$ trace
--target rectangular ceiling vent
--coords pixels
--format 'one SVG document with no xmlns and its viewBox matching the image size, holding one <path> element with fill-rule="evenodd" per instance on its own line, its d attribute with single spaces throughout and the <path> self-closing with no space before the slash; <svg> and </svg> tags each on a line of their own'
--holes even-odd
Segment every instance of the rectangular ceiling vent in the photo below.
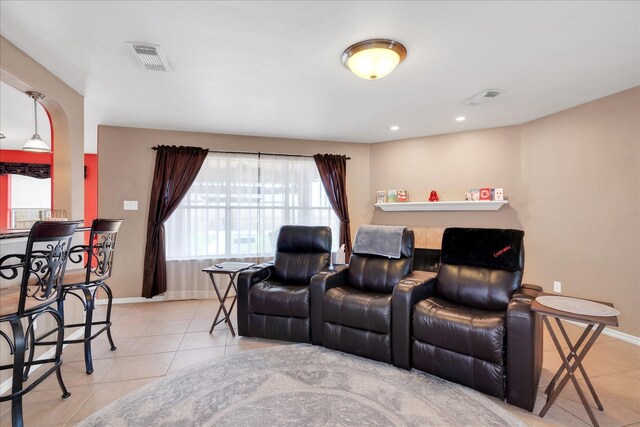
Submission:
<svg viewBox="0 0 640 427">
<path fill-rule="evenodd" d="M 132 52 L 146 69 L 156 71 L 167 71 L 169 68 L 166 58 L 160 46 L 146 43 L 126 42 Z"/>
<path fill-rule="evenodd" d="M 494 98 L 500 94 L 501 92 L 497 90 L 486 89 L 481 92 L 465 100 L 465 105 L 479 105 L 484 103 L 492 98 Z"/>
</svg>

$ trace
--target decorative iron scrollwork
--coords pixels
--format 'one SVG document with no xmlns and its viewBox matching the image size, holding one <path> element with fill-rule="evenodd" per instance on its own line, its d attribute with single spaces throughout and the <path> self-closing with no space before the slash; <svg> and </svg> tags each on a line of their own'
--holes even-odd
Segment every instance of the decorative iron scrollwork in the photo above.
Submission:
<svg viewBox="0 0 640 427">
<path fill-rule="evenodd" d="M 49 164 L 20 163 L 5 162 L 0 162 L 0 175 L 16 174 L 41 179 L 51 178 L 51 165 Z"/>
<path fill-rule="evenodd" d="M 43 301 L 49 299 L 51 295 L 62 283 L 62 273 L 67 257 L 66 242 L 61 241 L 54 244 L 47 244 L 46 250 L 35 250 L 31 252 L 31 259 L 28 267 L 29 276 L 27 288 L 27 296 Z"/>
</svg>

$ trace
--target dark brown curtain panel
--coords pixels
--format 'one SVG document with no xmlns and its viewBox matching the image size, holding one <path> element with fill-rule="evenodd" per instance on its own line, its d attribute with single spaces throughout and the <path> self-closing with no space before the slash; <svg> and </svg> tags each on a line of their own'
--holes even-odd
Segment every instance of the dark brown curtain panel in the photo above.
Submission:
<svg viewBox="0 0 640 427">
<path fill-rule="evenodd" d="M 159 146 L 157 150 L 155 168 L 150 199 L 144 266 L 143 288 L 142 296 L 148 298 L 166 292 L 166 268 L 164 224 L 178 206 L 192 185 L 207 155 L 209 150 L 193 147 Z"/>
<path fill-rule="evenodd" d="M 319 154 L 315 154 L 314 159 L 316 164 L 325 190 L 333 209 L 340 220 L 340 230 L 339 243 L 345 245 L 345 255 L 346 261 L 348 263 L 352 249 L 350 233 L 350 223 L 348 209 L 348 201 L 346 187 L 346 167 L 347 157 L 343 155 Z"/>
</svg>

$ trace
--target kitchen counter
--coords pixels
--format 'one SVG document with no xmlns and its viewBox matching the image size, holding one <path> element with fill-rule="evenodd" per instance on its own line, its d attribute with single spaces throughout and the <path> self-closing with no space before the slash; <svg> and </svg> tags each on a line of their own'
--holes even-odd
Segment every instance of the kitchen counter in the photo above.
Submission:
<svg viewBox="0 0 640 427">
<path fill-rule="evenodd" d="M 0 240 L 9 239 L 27 238 L 29 235 L 30 230 L 26 229 L 0 229 Z M 90 231 L 92 229 L 89 227 L 79 227 L 75 230 L 78 232 Z"/>
</svg>

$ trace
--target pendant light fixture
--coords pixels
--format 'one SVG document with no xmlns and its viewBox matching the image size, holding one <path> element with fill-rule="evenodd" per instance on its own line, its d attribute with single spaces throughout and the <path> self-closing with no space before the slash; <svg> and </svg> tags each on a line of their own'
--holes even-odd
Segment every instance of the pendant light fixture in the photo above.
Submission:
<svg viewBox="0 0 640 427">
<path fill-rule="evenodd" d="M 37 105 L 37 101 L 44 98 L 44 95 L 37 92 L 27 91 L 26 94 L 33 99 L 34 103 L 34 110 L 35 130 L 34 134 L 29 141 L 27 141 L 23 147 L 23 150 L 27 151 L 36 152 L 51 152 L 50 147 L 42 139 L 38 133 Z"/>
<path fill-rule="evenodd" d="M 393 71 L 405 58 L 407 54 L 406 48 L 398 42 L 387 39 L 372 39 L 356 43 L 347 48 L 342 55 L 342 60 L 343 64 L 359 77 L 370 80 L 375 80 L 384 77 Z"/>
</svg>

